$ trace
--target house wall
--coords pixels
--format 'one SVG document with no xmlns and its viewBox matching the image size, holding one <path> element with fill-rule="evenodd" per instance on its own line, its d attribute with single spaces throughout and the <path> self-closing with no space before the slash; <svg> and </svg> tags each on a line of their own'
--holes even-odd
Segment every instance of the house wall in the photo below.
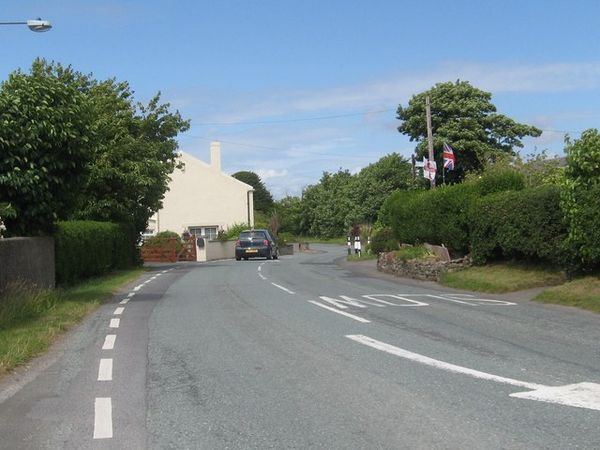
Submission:
<svg viewBox="0 0 600 450">
<path fill-rule="evenodd" d="M 248 223 L 248 216 L 250 211 L 250 226 L 254 224 L 252 187 L 220 171 L 220 148 L 214 142 L 211 146 L 211 165 L 184 153 L 180 157 L 185 166 L 183 170 L 176 169 L 169 184 L 169 189 L 163 201 L 163 208 L 152 218 L 156 220 L 156 232 L 168 230 L 181 233 L 191 227 L 215 226 L 221 229 L 226 229 L 233 224 Z"/>
</svg>

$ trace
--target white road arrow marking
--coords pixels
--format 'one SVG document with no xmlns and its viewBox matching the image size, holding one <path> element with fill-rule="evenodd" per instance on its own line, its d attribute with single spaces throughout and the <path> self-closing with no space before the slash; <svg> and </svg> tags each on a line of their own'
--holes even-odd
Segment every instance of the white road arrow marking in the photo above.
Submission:
<svg viewBox="0 0 600 450">
<path fill-rule="evenodd" d="M 446 371 L 467 375 L 472 377 L 531 389 L 531 391 L 510 394 L 511 397 L 521 398 L 558 404 L 569 406 L 596 410 L 600 411 L 600 384 L 588 382 L 555 387 L 542 385 L 499 376 L 456 365 L 405 350 L 363 335 L 345 335 L 349 339 L 387 353 Z"/>
</svg>

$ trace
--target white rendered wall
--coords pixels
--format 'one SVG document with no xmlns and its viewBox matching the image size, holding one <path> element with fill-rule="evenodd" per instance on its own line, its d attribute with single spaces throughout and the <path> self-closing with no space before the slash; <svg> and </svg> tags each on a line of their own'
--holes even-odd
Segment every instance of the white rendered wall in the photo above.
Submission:
<svg viewBox="0 0 600 450">
<path fill-rule="evenodd" d="M 170 230 L 180 234 L 190 227 L 216 226 L 220 229 L 226 229 L 233 224 L 248 223 L 248 211 L 250 211 L 250 225 L 254 224 L 252 187 L 220 171 L 220 156 L 219 152 L 214 153 L 215 146 L 211 145 L 211 153 L 216 162 L 215 167 L 182 152 L 180 159 L 186 165 L 183 170 L 176 169 L 171 176 L 171 181 L 163 202 L 163 208 L 151 219 L 156 219 L 156 228 L 157 232 Z"/>
</svg>

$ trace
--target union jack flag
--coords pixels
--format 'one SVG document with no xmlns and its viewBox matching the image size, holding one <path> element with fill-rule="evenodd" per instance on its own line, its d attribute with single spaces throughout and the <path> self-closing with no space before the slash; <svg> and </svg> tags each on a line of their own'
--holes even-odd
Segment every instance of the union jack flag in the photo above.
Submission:
<svg viewBox="0 0 600 450">
<path fill-rule="evenodd" d="M 456 162 L 455 156 L 453 150 L 448 144 L 444 142 L 443 145 L 443 161 L 444 161 L 443 165 L 444 169 L 449 170 L 454 170 L 455 166 L 455 160 Z"/>
</svg>

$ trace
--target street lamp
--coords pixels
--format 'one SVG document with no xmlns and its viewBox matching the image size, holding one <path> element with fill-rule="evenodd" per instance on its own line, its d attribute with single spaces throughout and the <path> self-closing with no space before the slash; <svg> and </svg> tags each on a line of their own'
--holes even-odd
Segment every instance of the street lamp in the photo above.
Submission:
<svg viewBox="0 0 600 450">
<path fill-rule="evenodd" d="M 38 32 L 45 32 L 51 29 L 53 27 L 49 21 L 38 18 L 38 19 L 29 20 L 20 22 L 0 22 L 0 25 L 27 25 L 31 31 Z"/>
</svg>

